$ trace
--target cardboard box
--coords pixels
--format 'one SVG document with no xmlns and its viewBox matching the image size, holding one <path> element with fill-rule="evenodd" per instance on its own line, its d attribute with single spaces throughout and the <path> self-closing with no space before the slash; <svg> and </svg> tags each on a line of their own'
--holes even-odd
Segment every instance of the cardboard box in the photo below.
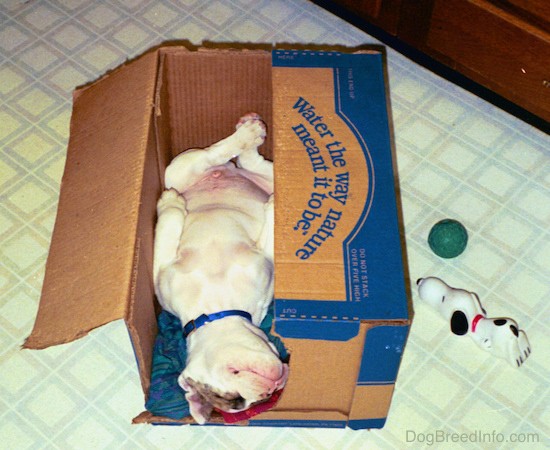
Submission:
<svg viewBox="0 0 550 450">
<path fill-rule="evenodd" d="M 163 47 L 150 52 L 108 74 L 96 82 L 75 91 L 68 150 L 58 210 L 36 324 L 24 347 L 37 349 L 71 341 L 111 321 L 124 318 L 132 340 L 145 396 L 149 390 L 152 353 L 158 308 L 152 282 L 152 258 L 155 205 L 161 191 L 164 168 L 171 159 L 185 148 L 206 146 L 232 133 L 236 119 L 250 111 L 258 112 L 268 124 L 268 139 L 262 150 L 267 158 L 274 154 L 276 205 L 275 333 L 281 336 L 291 355 L 289 381 L 276 407 L 249 420 L 248 425 L 375 428 L 384 426 L 410 321 L 398 221 L 382 53 L 373 50 L 355 54 L 310 51 L 210 50 L 190 51 L 182 47 Z M 143 413 L 136 422 L 171 423 L 176 421 Z"/>
</svg>

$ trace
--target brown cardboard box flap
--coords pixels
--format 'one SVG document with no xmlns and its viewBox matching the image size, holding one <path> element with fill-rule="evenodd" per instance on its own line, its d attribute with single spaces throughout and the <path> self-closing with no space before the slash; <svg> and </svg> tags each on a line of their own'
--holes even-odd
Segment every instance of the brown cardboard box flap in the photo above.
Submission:
<svg viewBox="0 0 550 450">
<path fill-rule="evenodd" d="M 131 287 L 139 212 L 142 181 L 153 105 L 158 55 L 153 51 L 113 72 L 96 83 L 75 92 L 69 142 L 65 170 L 62 181 L 58 212 L 49 253 L 39 309 L 33 331 L 24 344 L 25 348 L 42 348 L 71 341 L 106 323 L 126 316 Z"/>
</svg>

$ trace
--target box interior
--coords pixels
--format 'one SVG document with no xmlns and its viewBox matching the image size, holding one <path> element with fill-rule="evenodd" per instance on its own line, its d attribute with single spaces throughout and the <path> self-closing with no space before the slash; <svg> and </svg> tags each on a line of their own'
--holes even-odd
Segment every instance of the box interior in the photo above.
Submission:
<svg viewBox="0 0 550 450">
<path fill-rule="evenodd" d="M 143 226 L 139 234 L 141 240 L 139 261 L 144 261 L 137 268 L 138 273 L 135 281 L 137 293 L 133 313 L 129 316 L 128 324 L 140 366 L 140 374 L 144 391 L 148 393 L 153 345 L 157 329 L 150 324 L 156 323 L 155 311 L 150 305 L 156 304 L 151 277 L 152 246 L 151 231 L 154 227 L 156 202 L 162 186 L 164 169 L 174 156 L 189 148 L 203 148 L 231 134 L 240 116 L 252 111 L 258 112 L 270 128 L 271 124 L 271 69 L 269 53 L 264 52 L 210 51 L 190 52 L 177 47 L 159 51 L 159 68 L 156 85 L 153 132 L 154 138 L 149 140 L 142 195 L 142 215 L 140 222 Z M 272 159 L 271 139 L 260 149 L 266 157 Z"/>
<path fill-rule="evenodd" d="M 224 51 L 204 50 L 192 52 L 169 48 L 160 52 L 161 64 L 160 79 L 157 88 L 160 103 L 168 109 L 168 123 L 164 125 L 162 133 L 169 136 L 167 154 L 172 158 L 185 149 L 206 147 L 232 133 L 239 118 L 249 112 L 255 112 L 261 115 L 270 130 L 272 123 L 271 57 L 269 52 L 261 51 L 240 51 L 228 50 Z M 267 142 L 259 149 L 267 159 L 273 160 L 271 134 L 268 130 Z"/>
</svg>

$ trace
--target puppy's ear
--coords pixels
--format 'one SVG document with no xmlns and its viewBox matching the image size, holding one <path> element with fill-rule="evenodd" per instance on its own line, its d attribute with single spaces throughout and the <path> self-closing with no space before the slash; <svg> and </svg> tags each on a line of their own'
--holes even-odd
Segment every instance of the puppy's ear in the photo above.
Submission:
<svg viewBox="0 0 550 450">
<path fill-rule="evenodd" d="M 194 386 L 194 382 L 189 378 L 185 378 L 183 372 L 178 378 L 178 383 L 186 392 L 185 396 L 190 408 L 191 415 L 197 423 L 201 425 L 207 422 L 210 418 L 213 409 L 212 405 L 205 400 L 201 395 L 198 389 Z"/>
<path fill-rule="evenodd" d="M 190 408 L 190 413 L 197 423 L 201 425 L 207 422 L 210 418 L 213 408 L 209 403 L 205 402 L 203 398 L 198 393 L 192 390 L 187 393 L 185 397 L 189 404 Z"/>
<path fill-rule="evenodd" d="M 178 383 L 181 388 L 186 391 L 189 391 L 191 388 L 189 384 L 187 383 L 186 378 L 183 371 L 179 376 L 178 379 Z"/>
</svg>

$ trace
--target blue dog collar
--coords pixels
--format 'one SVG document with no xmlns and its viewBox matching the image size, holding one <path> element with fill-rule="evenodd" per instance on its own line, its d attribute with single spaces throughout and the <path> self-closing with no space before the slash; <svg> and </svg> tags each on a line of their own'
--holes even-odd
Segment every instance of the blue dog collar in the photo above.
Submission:
<svg viewBox="0 0 550 450">
<path fill-rule="evenodd" d="M 195 319 L 188 322 L 183 328 L 183 335 L 185 339 L 194 331 L 206 324 L 214 321 L 222 319 L 226 317 L 233 316 L 239 316 L 244 318 L 252 322 L 252 316 L 248 312 L 240 310 L 227 310 L 207 315 L 203 314 Z"/>
</svg>

